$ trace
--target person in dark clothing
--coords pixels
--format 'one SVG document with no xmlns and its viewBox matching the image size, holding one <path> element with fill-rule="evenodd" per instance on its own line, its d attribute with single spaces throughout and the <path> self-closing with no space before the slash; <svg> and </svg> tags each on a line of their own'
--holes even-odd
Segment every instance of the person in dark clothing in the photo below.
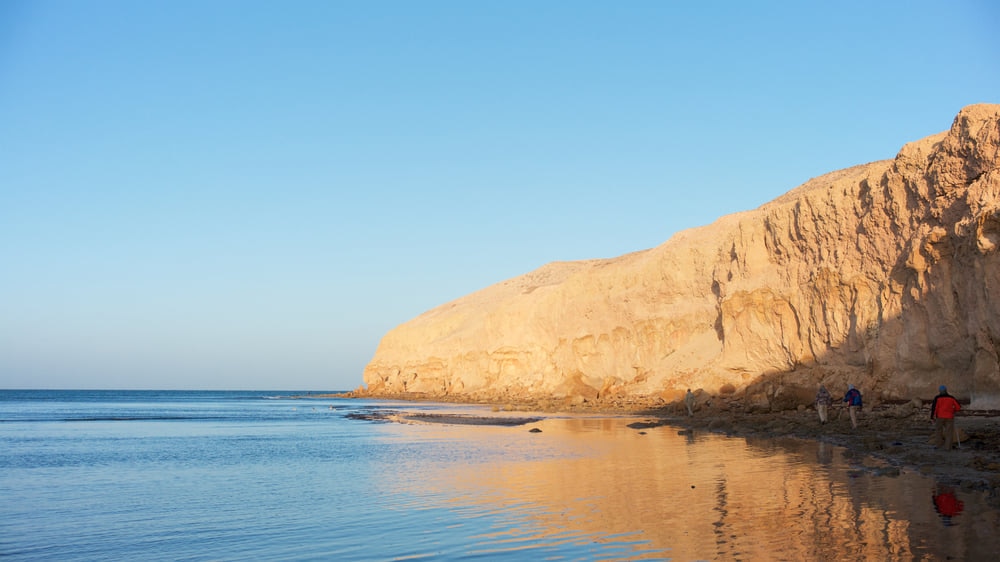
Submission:
<svg viewBox="0 0 1000 562">
<path fill-rule="evenodd" d="M 952 396 L 947 393 L 947 389 L 945 385 L 939 386 L 939 393 L 934 399 L 931 405 L 931 418 L 935 424 L 933 442 L 936 447 L 940 447 L 943 441 L 945 450 L 950 450 L 953 445 L 953 441 L 956 436 L 955 418 L 955 413 L 959 411 L 961 407 L 957 400 Z"/>
<path fill-rule="evenodd" d="M 848 403 L 849 410 L 852 426 L 852 428 L 857 429 L 857 412 L 862 408 L 862 396 L 859 390 L 855 389 L 854 385 L 849 385 L 849 388 L 842 401 Z"/>
</svg>

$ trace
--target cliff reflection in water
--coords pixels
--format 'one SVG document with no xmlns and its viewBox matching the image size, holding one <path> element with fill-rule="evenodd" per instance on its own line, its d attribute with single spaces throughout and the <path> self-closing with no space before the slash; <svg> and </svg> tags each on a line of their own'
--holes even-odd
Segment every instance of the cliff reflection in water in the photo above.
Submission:
<svg viewBox="0 0 1000 562">
<path fill-rule="evenodd" d="M 873 459 L 853 458 L 843 450 L 821 443 L 786 440 L 728 438 L 713 434 L 681 435 L 676 428 L 661 426 L 640 431 L 626 426 L 635 419 L 611 418 L 548 419 L 521 428 L 454 425 L 407 426 L 397 429 L 407 437 L 434 443 L 424 461 L 440 461 L 392 484 L 417 489 L 422 497 L 442 498 L 457 508 L 473 507 L 485 513 L 507 512 L 514 520 L 510 526 L 492 529 L 478 537 L 481 552 L 585 540 L 595 544 L 629 544 L 638 558 L 723 559 L 991 559 L 1000 549 L 1000 519 L 979 496 L 938 486 L 931 479 L 904 470 L 898 476 Z M 447 462 L 440 458 L 444 449 L 456 453 L 463 461 Z"/>
</svg>

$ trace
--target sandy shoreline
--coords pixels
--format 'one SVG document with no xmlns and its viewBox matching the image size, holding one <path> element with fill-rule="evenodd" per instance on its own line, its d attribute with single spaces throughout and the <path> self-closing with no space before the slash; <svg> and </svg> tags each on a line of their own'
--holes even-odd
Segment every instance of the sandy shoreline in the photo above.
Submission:
<svg viewBox="0 0 1000 562">
<path fill-rule="evenodd" d="M 469 425 L 524 425 L 542 418 L 532 413 L 547 413 L 628 415 L 638 418 L 630 427 L 638 431 L 666 425 L 684 430 L 705 431 L 737 437 L 791 437 L 822 441 L 846 448 L 852 454 L 866 454 L 884 460 L 893 466 L 918 471 L 942 483 L 982 492 L 992 506 L 1000 510 L 1000 411 L 966 411 L 959 413 L 955 423 L 962 433 L 963 441 L 950 451 L 936 449 L 929 441 L 933 428 L 928 405 L 915 402 L 867 406 L 859 419 L 859 429 L 853 430 L 845 408 L 836 405 L 830 409 L 829 423 L 821 424 L 814 409 L 806 407 L 783 412 L 747 413 L 734 403 L 715 402 L 715 406 L 701 404 L 690 418 L 679 404 L 637 403 L 605 405 L 590 403 L 555 406 L 547 402 L 492 404 L 497 416 L 473 416 L 450 414 L 406 414 L 386 421 L 409 423 L 459 423 Z M 393 396 L 392 399 L 416 402 L 462 402 L 491 405 L 483 401 L 451 401 L 446 399 L 415 396 Z M 349 393 L 338 397 L 366 398 Z M 526 415 L 511 416 L 514 412 Z"/>
</svg>

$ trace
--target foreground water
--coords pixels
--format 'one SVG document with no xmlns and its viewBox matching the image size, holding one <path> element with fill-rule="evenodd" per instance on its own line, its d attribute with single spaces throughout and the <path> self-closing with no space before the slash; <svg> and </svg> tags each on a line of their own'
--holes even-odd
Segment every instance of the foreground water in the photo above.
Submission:
<svg viewBox="0 0 1000 562">
<path fill-rule="evenodd" d="M 854 458 L 831 446 L 811 442 L 732 439 L 712 434 L 682 435 L 667 426 L 640 430 L 628 427 L 633 418 L 551 416 L 523 426 L 378 423 L 351 416 L 392 410 L 499 416 L 485 408 L 304 397 L 288 392 L 0 391 L 0 558 L 15 560 L 612 560 L 657 559 L 694 560 L 993 560 L 1000 549 L 1000 520 L 977 494 L 951 489 L 905 470 L 899 475 L 871 460 Z"/>
</svg>

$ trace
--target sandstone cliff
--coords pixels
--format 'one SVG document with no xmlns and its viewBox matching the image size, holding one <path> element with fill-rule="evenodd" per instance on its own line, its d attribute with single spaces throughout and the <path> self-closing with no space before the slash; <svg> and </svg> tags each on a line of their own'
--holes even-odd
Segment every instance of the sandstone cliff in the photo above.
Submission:
<svg viewBox="0 0 1000 562">
<path fill-rule="evenodd" d="M 820 176 L 757 209 L 723 217 L 711 225 L 680 232 L 658 247 L 611 259 L 551 264 L 435 308 L 387 333 L 364 372 L 365 394 L 379 396 L 406 392 L 505 400 L 543 397 L 591 401 L 640 396 L 674 399 L 687 388 L 758 397 L 770 408 L 781 407 L 782 399 L 802 401 L 822 381 L 835 393 L 851 381 L 872 398 L 932 397 L 941 382 L 977 407 L 998 407 L 1000 398 L 1000 105 L 973 105 L 961 110 L 949 131 L 905 145 L 895 159 L 866 164 Z"/>
</svg>

